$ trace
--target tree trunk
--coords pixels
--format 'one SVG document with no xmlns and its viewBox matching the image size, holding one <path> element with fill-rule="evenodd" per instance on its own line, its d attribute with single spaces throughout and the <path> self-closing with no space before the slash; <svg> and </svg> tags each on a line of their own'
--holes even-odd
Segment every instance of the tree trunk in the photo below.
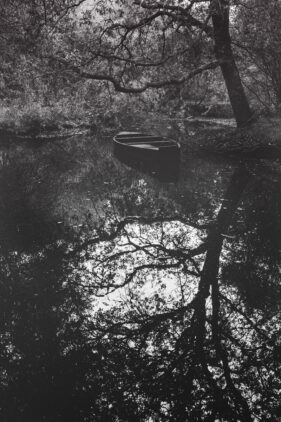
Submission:
<svg viewBox="0 0 281 422">
<path fill-rule="evenodd" d="M 230 101 L 237 124 L 239 127 L 248 125 L 251 121 L 253 116 L 246 96 L 243 87 L 240 76 L 233 54 L 229 29 L 229 0 L 211 0 L 211 8 L 213 27 L 214 32 L 215 52 L 217 59 L 223 61 L 220 67 L 223 75 L 228 92 Z"/>
</svg>

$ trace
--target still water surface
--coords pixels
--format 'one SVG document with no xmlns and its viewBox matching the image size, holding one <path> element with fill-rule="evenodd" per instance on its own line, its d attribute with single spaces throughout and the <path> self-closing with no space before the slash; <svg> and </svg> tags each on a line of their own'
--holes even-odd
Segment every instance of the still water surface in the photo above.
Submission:
<svg viewBox="0 0 281 422">
<path fill-rule="evenodd" d="M 281 167 L 279 161 L 230 159 L 196 155 L 187 149 L 182 136 L 183 149 L 179 178 L 176 182 L 165 182 L 119 163 L 112 155 L 111 137 L 78 135 L 65 140 L 54 140 L 38 146 L 18 141 L 2 148 L 0 168 L 1 315 L 2 321 L 1 347 L 3 371 L 2 388 L 6 396 L 1 412 L 9 420 L 20 420 L 20 415 L 49 415 L 48 400 L 54 401 L 53 411 L 59 421 L 74 414 L 82 420 L 82 412 L 114 418 L 92 420 L 113 420 L 120 410 L 115 387 L 107 385 L 113 372 L 129 398 L 123 399 L 138 407 L 133 396 L 141 396 L 148 413 L 138 420 L 148 421 L 154 411 L 160 412 L 162 420 L 177 420 L 176 400 L 168 401 L 180 386 L 179 379 L 172 381 L 162 367 L 172 365 L 176 373 L 182 371 L 185 364 L 181 357 L 174 361 L 170 354 L 186 356 L 188 368 L 193 355 L 190 350 L 205 350 L 204 362 L 208 362 L 209 370 L 207 380 L 198 372 L 192 374 L 194 381 L 193 408 L 185 407 L 186 416 L 192 414 L 201 399 L 201 420 L 211 412 L 207 404 L 202 406 L 202 399 L 211 401 L 208 385 L 221 389 L 230 396 L 227 409 L 211 411 L 230 420 L 248 420 L 249 412 L 258 420 L 269 420 L 277 409 L 281 384 L 279 371 L 280 335 Z M 173 390 L 162 394 L 157 411 L 150 408 L 151 395 L 141 384 L 154 379 L 157 387 L 156 377 L 168 377 Z M 137 350 L 146 375 L 130 375 L 137 386 L 130 395 L 127 376 L 133 371 L 127 354 Z M 92 404 L 88 396 L 80 402 L 73 391 L 93 391 L 96 371 L 102 388 Z M 94 355 L 106 361 L 106 355 L 101 350 L 106 343 L 112 352 L 109 359 L 115 370 L 107 363 L 104 375 Z M 129 363 L 125 374 L 119 364 L 121 358 Z M 253 374 L 259 372 L 262 383 L 253 382 Z M 114 350 L 122 345 L 124 349 L 123 357 Z M 267 406 L 263 405 L 262 394 L 267 394 Z M 74 394 L 76 402 L 66 410 Z M 188 328 L 190 341 L 187 349 L 186 334 Z M 81 363 L 81 353 L 88 362 Z"/>
</svg>

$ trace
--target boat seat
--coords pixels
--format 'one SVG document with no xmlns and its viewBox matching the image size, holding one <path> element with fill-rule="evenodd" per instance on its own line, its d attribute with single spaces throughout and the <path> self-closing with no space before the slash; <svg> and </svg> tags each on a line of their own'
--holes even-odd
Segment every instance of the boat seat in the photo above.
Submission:
<svg viewBox="0 0 281 422">
<path fill-rule="evenodd" d="M 128 137 L 116 137 L 116 140 L 122 143 L 142 142 L 148 142 L 163 141 L 163 139 L 162 137 L 150 136 L 143 136 L 135 137 L 132 136 Z"/>
</svg>

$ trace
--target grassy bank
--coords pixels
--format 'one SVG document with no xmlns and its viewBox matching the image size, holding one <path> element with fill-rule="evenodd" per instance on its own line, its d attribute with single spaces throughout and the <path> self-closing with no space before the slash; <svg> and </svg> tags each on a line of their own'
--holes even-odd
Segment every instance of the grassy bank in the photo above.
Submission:
<svg viewBox="0 0 281 422">
<path fill-rule="evenodd" d="M 202 115 L 193 117 L 189 114 L 174 113 L 173 117 L 159 111 L 146 111 L 145 105 L 140 106 L 134 98 L 125 103 L 115 103 L 110 107 L 90 106 L 86 103 L 74 103 L 64 100 L 47 106 L 37 102 L 25 105 L 17 104 L 0 106 L 0 134 L 10 134 L 13 137 L 23 137 L 38 138 L 62 136 L 86 130 L 95 133 L 113 132 L 138 127 L 144 131 L 157 132 L 163 136 L 169 136 L 177 138 L 187 150 L 200 151 L 225 154 L 239 154 L 263 156 L 281 156 L 281 118 L 277 116 L 267 118 L 262 116 L 248 128 L 238 129 L 234 127 L 235 122 L 228 119 L 220 119 L 225 115 L 213 117 Z"/>
<path fill-rule="evenodd" d="M 77 101 L 69 97 L 57 102 L 53 102 L 48 105 L 43 105 L 41 101 L 23 104 L 15 102 L 15 103 L 7 105 L 0 104 L 0 132 L 7 133 L 17 136 L 33 136 L 35 137 L 47 134 L 55 134 L 63 132 L 66 130 L 85 129 L 96 133 L 111 130 L 118 130 L 125 126 L 130 126 L 134 125 L 136 121 L 144 120 L 147 114 L 147 110 L 151 110 L 151 104 L 139 103 L 137 98 L 129 97 L 124 101 L 120 98 L 116 97 L 110 101 L 107 97 L 101 102 L 92 100 L 91 103 L 84 101 Z"/>
<path fill-rule="evenodd" d="M 91 122 L 90 117 L 82 107 L 78 107 L 60 104 L 48 106 L 43 106 L 39 103 L 34 103 L 30 105 L 20 105 L 4 106 L 0 107 L 0 129 L 2 132 L 6 132 L 17 135 L 34 135 L 34 136 L 49 132 L 57 132 L 66 129 L 79 127 L 84 124 L 90 126 Z"/>
</svg>

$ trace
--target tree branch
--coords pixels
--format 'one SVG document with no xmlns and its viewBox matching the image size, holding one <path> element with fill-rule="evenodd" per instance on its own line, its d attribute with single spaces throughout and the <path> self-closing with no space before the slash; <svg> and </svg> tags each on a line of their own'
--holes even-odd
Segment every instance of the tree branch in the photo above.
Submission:
<svg viewBox="0 0 281 422">
<path fill-rule="evenodd" d="M 172 17 L 176 20 L 184 21 L 186 26 L 199 28 L 199 29 L 203 30 L 205 34 L 209 37 L 213 37 L 213 31 L 212 27 L 203 22 L 191 15 L 189 11 L 190 11 L 194 3 L 198 3 L 198 1 L 192 1 L 190 5 L 186 8 L 182 6 L 169 5 L 165 3 L 157 3 L 159 2 L 151 3 L 147 3 L 142 0 L 135 0 L 133 4 L 140 6 L 145 9 L 152 10 L 162 10 L 163 15 L 166 15 Z M 172 11 L 174 13 L 168 13 Z"/>
<path fill-rule="evenodd" d="M 61 58 L 51 56 L 53 57 L 48 57 L 49 59 L 57 62 L 65 66 L 69 70 L 86 79 L 101 81 L 106 81 L 111 82 L 117 92 L 130 93 L 142 93 L 149 89 L 158 89 L 173 85 L 181 85 L 185 83 L 197 75 L 202 73 L 205 71 L 219 67 L 222 64 L 222 60 L 215 60 L 210 62 L 195 69 L 183 76 L 178 78 L 173 78 L 156 82 L 148 82 L 139 87 L 125 86 L 121 84 L 119 80 L 115 77 L 111 75 L 103 73 L 92 73 L 88 71 L 83 70 L 79 67 L 70 63 L 66 60 Z"/>
</svg>

